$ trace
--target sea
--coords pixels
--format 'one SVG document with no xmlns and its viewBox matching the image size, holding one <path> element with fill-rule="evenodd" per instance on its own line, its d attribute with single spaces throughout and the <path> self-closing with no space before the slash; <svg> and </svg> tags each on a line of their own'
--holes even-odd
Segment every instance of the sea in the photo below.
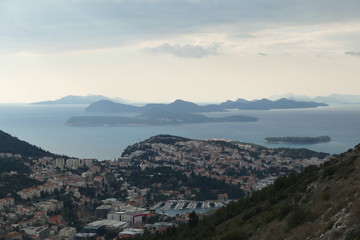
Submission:
<svg viewBox="0 0 360 240">
<path fill-rule="evenodd" d="M 131 126 L 109 127 L 69 127 L 64 124 L 70 116 L 80 116 L 87 115 L 84 111 L 86 105 L 43 105 L 21 104 L 0 104 L 0 129 L 20 139 L 54 153 L 80 158 L 95 158 L 99 160 L 113 160 L 119 158 L 126 147 L 155 135 L 160 134 L 170 134 L 199 140 L 214 139 L 225 139 L 257 144 L 273 148 L 281 147 L 304 148 L 334 154 L 342 153 L 360 143 L 360 104 L 332 106 L 308 109 L 266 110 L 234 110 L 223 113 L 207 113 L 206 116 L 217 117 L 235 115 L 245 115 L 259 118 L 259 122 L 239 123 L 213 123 L 163 126 Z M 332 142 L 315 144 L 285 144 L 265 143 L 265 137 L 302 136 L 308 136 L 313 137 L 327 135 L 332 138 Z"/>
</svg>

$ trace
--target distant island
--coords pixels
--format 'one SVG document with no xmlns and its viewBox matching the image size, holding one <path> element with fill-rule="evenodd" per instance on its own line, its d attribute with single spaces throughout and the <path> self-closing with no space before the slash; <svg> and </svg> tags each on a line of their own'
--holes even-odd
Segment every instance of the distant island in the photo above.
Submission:
<svg viewBox="0 0 360 240">
<path fill-rule="evenodd" d="M 183 124 L 204 123 L 229 122 L 254 122 L 259 120 L 255 117 L 252 117 L 240 115 L 219 118 L 215 118 L 207 117 L 203 115 L 190 113 L 177 113 L 159 109 L 152 109 L 135 117 L 113 116 L 79 116 L 71 117 L 64 125 L 71 126 L 116 126 L 129 125 L 127 126 L 136 125 L 162 125 Z"/>
<path fill-rule="evenodd" d="M 258 121 L 258 118 L 241 115 L 237 115 L 217 118 L 204 116 L 200 113 L 215 112 L 226 112 L 231 109 L 248 110 L 292 109 L 295 108 L 311 108 L 328 105 L 322 103 L 308 102 L 298 102 L 284 98 L 276 101 L 265 99 L 250 101 L 239 99 L 235 101 L 228 101 L 218 104 L 199 105 L 195 103 L 186 101 L 179 99 L 169 104 L 159 103 L 153 103 L 142 106 L 136 106 L 128 104 L 119 103 L 109 100 L 101 100 L 91 103 L 85 110 L 88 116 L 73 116 L 64 124 L 68 126 L 107 126 L 138 125 L 161 125 L 182 124 L 205 123 L 234 122 L 253 122 Z M 125 113 L 134 113 L 139 115 L 134 117 L 122 116 Z"/>
<path fill-rule="evenodd" d="M 125 99 L 119 98 L 114 99 L 101 95 L 91 95 L 81 96 L 73 95 L 69 95 L 55 100 L 51 100 L 36 102 L 31 103 L 31 104 L 36 105 L 59 105 L 63 104 L 67 105 L 78 104 L 90 104 L 97 101 L 104 100 L 127 102 Z"/>
<path fill-rule="evenodd" d="M 144 112 L 153 109 L 158 109 L 172 112 L 183 113 L 193 113 L 216 112 L 224 112 L 230 109 L 249 110 L 260 110 L 283 109 L 313 108 L 324 106 L 328 106 L 327 104 L 315 102 L 307 102 L 290 100 L 285 98 L 273 101 L 265 99 L 249 101 L 242 99 L 238 99 L 234 101 L 229 100 L 225 102 L 218 104 L 199 105 L 195 103 L 179 99 L 169 104 L 159 103 L 150 103 L 143 106 L 137 106 L 115 102 L 110 100 L 101 100 L 91 103 L 85 110 L 86 113 L 112 113 Z"/>
<path fill-rule="evenodd" d="M 293 137 L 287 136 L 289 137 L 269 137 L 265 138 L 265 142 L 272 143 L 285 143 L 304 144 L 313 144 L 326 142 L 330 142 L 331 140 L 332 139 L 328 136 L 310 137 Z"/>
<path fill-rule="evenodd" d="M 286 93 L 288 94 L 279 95 L 270 97 L 270 99 L 273 99 L 286 98 L 290 100 L 299 101 L 304 101 L 309 102 L 309 101 L 326 103 L 327 104 L 331 105 L 342 104 L 360 104 L 360 95 L 342 94 L 333 94 L 326 96 L 320 96 L 312 97 L 304 95 L 295 95 L 291 93 Z"/>
<path fill-rule="evenodd" d="M 143 125 L 163 125 L 182 124 L 205 123 L 238 122 L 253 122 L 258 121 L 258 118 L 241 115 L 222 117 L 217 118 L 204 116 L 202 113 L 215 112 L 226 112 L 232 109 L 247 110 L 293 109 L 294 108 L 311 108 L 328 105 L 323 103 L 307 102 L 298 102 L 284 98 L 276 101 L 272 101 L 265 99 L 250 101 L 239 99 L 235 101 L 228 101 L 218 104 L 199 105 L 195 103 L 186 101 L 179 99 L 171 103 L 150 103 L 143 106 L 137 106 L 116 102 L 106 99 L 101 100 L 91 103 L 85 110 L 87 116 L 75 116 L 68 119 L 65 125 L 70 126 L 121 126 L 126 125 L 130 126 Z M 138 114 L 134 117 L 122 116 L 125 113 L 133 113 Z"/>
<path fill-rule="evenodd" d="M 123 98 L 112 98 L 101 95 L 92 95 L 91 94 L 84 96 L 74 95 L 70 95 L 57 99 L 30 103 L 34 105 L 57 105 L 86 104 L 90 105 L 86 108 L 85 112 L 102 113 L 112 113 L 135 112 L 142 112 L 154 108 L 160 108 L 164 110 L 196 113 L 203 112 L 219 112 L 226 111 L 229 109 L 252 110 L 288 109 L 299 108 L 315 108 L 321 106 L 327 106 L 329 105 L 320 101 L 314 101 L 309 98 L 308 100 L 298 100 L 292 97 L 292 95 L 288 98 L 282 98 L 274 100 L 270 100 L 265 98 L 258 100 L 252 100 L 250 101 L 240 98 L 234 101 L 230 100 L 221 103 L 215 104 L 199 105 L 195 103 L 179 99 L 171 103 L 148 103 L 141 106 L 137 106 L 129 104 L 129 101 Z"/>
</svg>

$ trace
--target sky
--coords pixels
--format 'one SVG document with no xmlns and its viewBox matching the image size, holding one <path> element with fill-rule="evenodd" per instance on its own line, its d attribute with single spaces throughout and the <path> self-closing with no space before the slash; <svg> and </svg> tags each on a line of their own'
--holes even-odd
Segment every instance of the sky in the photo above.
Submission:
<svg viewBox="0 0 360 240">
<path fill-rule="evenodd" d="M 170 102 L 177 99 L 199 102 L 218 102 L 236 98 L 257 99 L 290 92 L 299 95 L 322 96 L 334 93 L 349 94 L 360 94 L 360 0 L 153 0 L 0 0 L 0 103 L 32 102 L 56 99 L 68 95 L 100 94 L 110 97 L 118 97 L 134 101 L 149 102 Z"/>
</svg>

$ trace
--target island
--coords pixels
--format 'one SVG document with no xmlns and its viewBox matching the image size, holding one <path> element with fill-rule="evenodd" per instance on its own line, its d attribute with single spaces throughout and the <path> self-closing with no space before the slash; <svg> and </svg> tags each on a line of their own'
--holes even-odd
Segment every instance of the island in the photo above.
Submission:
<svg viewBox="0 0 360 240">
<path fill-rule="evenodd" d="M 218 112 L 228 112 L 232 109 L 245 110 L 259 110 L 282 109 L 309 108 L 324 106 L 327 104 L 311 102 L 298 102 L 283 98 L 275 101 L 265 99 L 249 101 L 242 99 L 238 99 L 234 101 L 229 100 L 223 103 L 217 104 L 199 105 L 195 103 L 178 99 L 171 103 L 150 103 L 143 106 L 138 106 L 114 102 L 107 99 L 100 100 L 92 103 L 85 109 L 85 115 L 81 116 L 73 116 L 64 124 L 68 126 L 122 126 L 126 125 L 130 126 L 147 125 L 164 125 L 183 124 L 206 123 L 241 122 L 253 122 L 258 121 L 258 118 L 241 115 L 237 115 L 217 118 L 204 116 L 203 113 Z M 135 117 L 128 117 L 128 113 L 137 114 Z M 122 116 L 125 112 L 126 116 Z"/>
<path fill-rule="evenodd" d="M 265 99 L 249 101 L 242 99 L 238 99 L 234 101 L 229 100 L 225 102 L 218 104 L 199 105 L 195 103 L 178 99 L 173 102 L 168 104 L 162 103 L 150 103 L 143 106 L 135 106 L 133 105 L 115 102 L 108 99 L 99 100 L 90 104 L 84 111 L 88 113 L 126 113 L 131 112 L 140 113 L 154 109 L 158 109 L 172 112 L 183 113 L 195 113 L 218 112 L 226 112 L 230 109 L 249 110 L 261 110 L 284 109 L 312 108 L 329 106 L 327 104 L 314 102 L 300 102 L 284 98 L 274 101 Z"/>
<path fill-rule="evenodd" d="M 258 118 L 241 115 L 230 116 L 226 117 L 217 118 L 209 117 L 199 114 L 187 113 L 178 113 L 157 109 L 152 109 L 134 117 L 114 116 L 80 116 L 72 117 L 64 124 L 70 126 L 121 126 L 125 125 L 129 126 L 148 125 L 162 125 L 183 124 L 206 123 L 235 122 L 253 122 L 258 121 Z"/>
<path fill-rule="evenodd" d="M 328 136 L 309 137 L 300 137 L 288 136 L 286 137 L 269 137 L 265 138 L 265 142 L 270 143 L 283 143 L 302 144 L 314 144 L 319 143 L 330 142 L 331 140 L 332 139 Z"/>
</svg>

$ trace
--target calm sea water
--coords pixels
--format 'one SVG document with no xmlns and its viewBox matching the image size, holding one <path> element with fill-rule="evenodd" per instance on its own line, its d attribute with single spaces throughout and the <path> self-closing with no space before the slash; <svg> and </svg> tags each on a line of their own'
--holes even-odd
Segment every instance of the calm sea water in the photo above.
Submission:
<svg viewBox="0 0 360 240">
<path fill-rule="evenodd" d="M 257 111 L 234 111 L 227 113 L 212 113 L 207 115 L 213 116 L 241 114 L 258 117 L 260 121 L 251 123 L 214 123 L 171 126 L 114 127 L 68 127 L 63 125 L 69 117 L 83 115 L 84 105 L 70 106 L 4 105 L 0 106 L 0 129 L 14 136 L 52 152 L 80 158 L 96 158 L 100 160 L 117 158 L 128 145 L 141 141 L 158 134 L 169 134 L 198 139 L 210 139 L 214 138 L 235 140 L 263 145 L 270 147 L 303 147 L 318 151 L 333 153 L 341 153 L 353 147 L 360 142 L 360 105 L 335 106 L 312 109 Z M 332 138 L 332 142 L 312 145 L 297 145 L 264 143 L 264 137 L 281 136 L 320 136 L 328 135 Z"/>
</svg>

